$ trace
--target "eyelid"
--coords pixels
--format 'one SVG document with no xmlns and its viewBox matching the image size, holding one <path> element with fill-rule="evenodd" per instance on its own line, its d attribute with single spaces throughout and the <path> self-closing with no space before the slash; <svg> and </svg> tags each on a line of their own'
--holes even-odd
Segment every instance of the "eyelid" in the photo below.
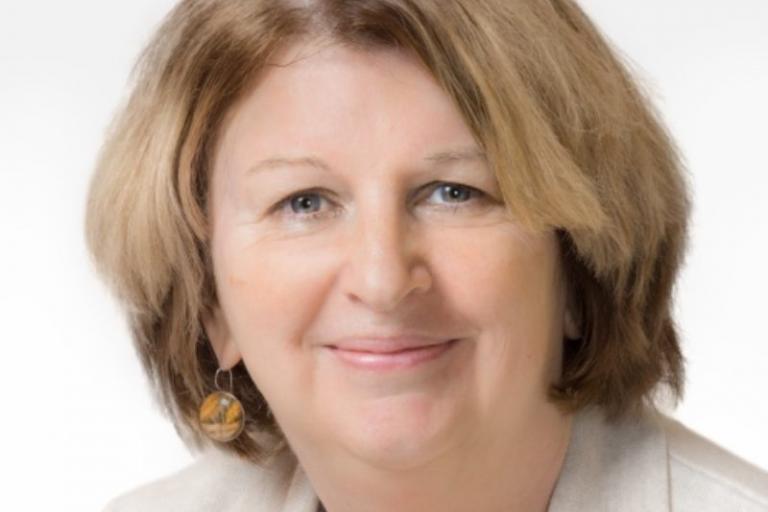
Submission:
<svg viewBox="0 0 768 512">
<path fill-rule="evenodd" d="M 283 198 L 270 208 L 269 213 L 273 213 L 278 211 L 291 202 L 294 198 L 306 195 L 311 195 L 316 194 L 322 197 L 326 197 L 326 194 L 333 194 L 326 189 L 319 187 L 312 187 L 314 188 L 305 189 L 288 195 Z"/>
<path fill-rule="evenodd" d="M 419 196 L 426 190 L 432 192 L 442 186 L 454 186 L 467 189 L 472 193 L 479 196 L 477 200 L 486 200 L 490 198 L 490 195 L 482 190 L 467 184 L 456 182 L 440 180 L 435 180 L 421 186 L 409 195 L 409 202 Z M 290 204 L 294 198 L 307 195 L 317 195 L 327 201 L 332 202 L 328 199 L 328 195 L 335 196 L 333 192 L 321 187 L 314 187 L 302 190 L 291 194 L 278 201 L 269 211 L 270 214 L 276 213 Z M 322 212 L 313 212 L 304 215 L 298 214 L 290 214 L 300 218 L 309 218 L 326 215 Z M 462 203 L 458 203 L 455 205 L 447 205 L 446 207 L 451 209 L 460 207 Z"/>
<path fill-rule="evenodd" d="M 440 187 L 445 186 L 454 186 L 466 189 L 475 195 L 480 196 L 477 200 L 481 200 L 490 198 L 489 194 L 480 189 L 464 183 L 439 180 L 435 180 L 424 185 L 415 191 L 414 196 L 419 195 L 422 191 L 427 190 L 431 193 Z M 459 206 L 463 203 L 458 203 L 454 206 Z"/>
</svg>

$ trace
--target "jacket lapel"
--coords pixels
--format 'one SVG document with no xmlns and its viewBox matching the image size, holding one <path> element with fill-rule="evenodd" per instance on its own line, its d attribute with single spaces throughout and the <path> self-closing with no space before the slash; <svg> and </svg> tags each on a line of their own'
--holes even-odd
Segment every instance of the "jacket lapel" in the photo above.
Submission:
<svg viewBox="0 0 768 512">
<path fill-rule="evenodd" d="M 227 508 L 219 507 L 215 510 L 230 512 L 316 512 L 319 502 L 306 475 L 293 452 L 288 449 L 283 449 L 259 465 L 234 457 L 230 454 L 215 452 L 213 462 L 208 465 L 211 472 L 222 477 L 224 481 L 215 489 L 226 494 L 231 503 Z"/>
<path fill-rule="evenodd" d="M 656 413 L 648 410 L 637 421 L 625 420 L 616 424 L 608 424 L 601 409 L 589 408 L 575 414 L 570 442 L 561 473 L 550 501 L 549 512 L 601 511 L 644 512 L 670 512 L 668 463 L 666 439 Z"/>
<path fill-rule="evenodd" d="M 319 500 L 315 493 L 307 476 L 300 465 L 296 462 L 288 487 L 286 497 L 280 512 L 315 512 L 318 510 Z"/>
</svg>

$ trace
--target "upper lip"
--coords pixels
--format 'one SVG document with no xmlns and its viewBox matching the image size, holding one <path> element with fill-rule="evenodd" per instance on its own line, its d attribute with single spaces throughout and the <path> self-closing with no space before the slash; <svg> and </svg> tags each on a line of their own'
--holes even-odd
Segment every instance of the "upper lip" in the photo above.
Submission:
<svg viewBox="0 0 768 512">
<path fill-rule="evenodd" d="M 359 336 L 352 336 L 337 340 L 331 343 L 324 344 L 326 347 L 352 351 L 356 351 L 376 353 L 391 353 L 434 345 L 438 345 L 452 340 L 449 338 L 442 338 L 417 335 L 380 336 L 374 335 L 361 335 Z"/>
</svg>

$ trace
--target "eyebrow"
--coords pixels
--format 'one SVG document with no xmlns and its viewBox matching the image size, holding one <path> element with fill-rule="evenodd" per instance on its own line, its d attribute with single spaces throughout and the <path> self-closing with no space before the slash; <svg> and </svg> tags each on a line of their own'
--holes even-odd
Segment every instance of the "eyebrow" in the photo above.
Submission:
<svg viewBox="0 0 768 512">
<path fill-rule="evenodd" d="M 331 167 L 321 159 L 311 156 L 293 158 L 283 157 L 274 157 L 263 159 L 258 161 L 247 170 L 247 174 L 253 174 L 280 167 L 293 166 L 311 167 L 326 171 L 330 171 Z M 487 157 L 485 152 L 475 147 L 469 147 L 439 152 L 427 156 L 422 160 L 432 163 L 434 166 L 466 161 L 476 161 L 487 162 Z"/>
</svg>

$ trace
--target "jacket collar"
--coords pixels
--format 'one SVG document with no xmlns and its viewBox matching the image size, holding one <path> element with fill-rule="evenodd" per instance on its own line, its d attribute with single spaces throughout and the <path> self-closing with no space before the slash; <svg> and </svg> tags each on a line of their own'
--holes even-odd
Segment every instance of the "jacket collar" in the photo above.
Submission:
<svg viewBox="0 0 768 512">
<path fill-rule="evenodd" d="M 300 465 L 295 459 L 295 456 L 291 455 L 294 459 L 294 470 L 286 493 L 286 497 L 280 512 L 317 512 L 319 509 L 319 499 L 315 493 L 307 476 Z"/>
<path fill-rule="evenodd" d="M 577 412 L 573 419 L 571 437 L 561 472 L 551 498 L 548 512 L 605 511 L 621 510 L 625 512 L 670 512 L 669 475 L 667 457 L 667 441 L 660 423 L 660 414 L 647 408 L 638 419 L 609 423 L 601 409 L 592 407 Z M 289 476 L 287 486 L 283 491 L 285 498 L 280 512 L 317 512 L 319 502 L 306 475 L 291 452 L 283 455 L 291 460 L 283 460 Z"/>
<path fill-rule="evenodd" d="M 597 408 L 589 408 L 578 412 L 574 417 L 571 438 L 561 473 L 550 501 L 549 512 L 598 511 L 621 510 L 627 512 L 640 512 L 645 511 L 670 512 L 669 475 L 667 457 L 667 441 L 659 420 L 661 414 L 646 408 L 640 417 L 634 420 L 626 419 L 613 424 L 608 422 L 602 410 Z"/>
</svg>

